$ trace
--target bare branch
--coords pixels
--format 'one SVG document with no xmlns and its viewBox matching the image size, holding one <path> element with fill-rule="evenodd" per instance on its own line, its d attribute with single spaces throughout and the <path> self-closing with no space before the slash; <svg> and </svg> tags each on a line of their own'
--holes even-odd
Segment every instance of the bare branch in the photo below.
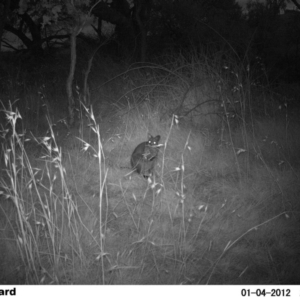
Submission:
<svg viewBox="0 0 300 300">
<path fill-rule="evenodd" d="M 298 3 L 298 0 L 291 0 L 298 9 L 300 9 L 300 3 Z"/>
<path fill-rule="evenodd" d="M 5 40 L 2 40 L 3 46 L 4 46 L 15 51 L 19 51 L 19 49 L 17 49 L 17 48 L 13 46 Z"/>
</svg>

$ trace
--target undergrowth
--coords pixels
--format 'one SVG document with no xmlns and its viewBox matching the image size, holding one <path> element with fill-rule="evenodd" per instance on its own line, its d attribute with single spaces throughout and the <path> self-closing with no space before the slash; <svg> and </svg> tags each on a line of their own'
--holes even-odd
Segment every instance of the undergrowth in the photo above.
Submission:
<svg viewBox="0 0 300 300">
<path fill-rule="evenodd" d="M 55 112 L 49 114 L 50 109 L 44 109 L 34 123 L 43 115 L 48 130 L 43 131 L 23 130 L 28 115 L 22 116 L 16 103 L 3 106 L 1 113 L 6 122 L 2 124 L 1 177 L 0 188 L 1 260 L 0 283 L 52 284 L 292 284 L 300 281 L 299 264 L 300 235 L 299 228 L 299 144 L 296 138 L 299 126 L 288 113 L 274 112 L 274 101 L 265 97 L 264 108 L 271 114 L 257 117 L 252 106 L 251 78 L 241 81 L 241 69 L 232 71 L 233 77 L 220 75 L 215 65 L 204 64 L 196 60 L 188 62 L 181 57 L 173 64 L 169 63 L 163 66 L 134 67 L 113 78 L 121 82 L 126 74 L 127 78 L 122 91 L 110 92 L 114 102 L 94 103 L 94 109 L 79 105 L 80 117 L 76 129 L 67 128 Z M 154 176 L 147 180 L 130 170 L 130 156 L 137 144 L 145 140 L 148 132 L 154 135 L 160 134 L 162 143 Z M 37 97 L 46 107 L 51 106 L 51 98 L 45 93 L 40 92 Z M 102 92 L 110 89 L 101 83 Z"/>
</svg>

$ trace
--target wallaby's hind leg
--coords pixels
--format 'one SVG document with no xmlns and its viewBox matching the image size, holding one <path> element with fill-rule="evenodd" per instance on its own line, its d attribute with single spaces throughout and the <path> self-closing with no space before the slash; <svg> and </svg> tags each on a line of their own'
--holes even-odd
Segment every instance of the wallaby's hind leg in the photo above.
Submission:
<svg viewBox="0 0 300 300">
<path fill-rule="evenodd" d="M 142 170 L 142 167 L 140 161 L 138 161 L 138 162 L 135 169 L 136 169 L 137 173 L 140 174 Z"/>
<path fill-rule="evenodd" d="M 133 170 L 134 170 L 139 174 L 141 173 L 142 169 L 142 162 L 143 160 L 141 156 L 138 160 L 137 157 L 135 157 L 135 162 L 132 158 L 131 163 Z"/>
</svg>

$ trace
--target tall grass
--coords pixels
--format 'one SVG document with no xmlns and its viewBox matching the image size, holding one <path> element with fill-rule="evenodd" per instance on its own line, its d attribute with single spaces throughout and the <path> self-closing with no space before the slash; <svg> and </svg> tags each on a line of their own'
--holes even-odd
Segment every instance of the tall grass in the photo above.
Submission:
<svg viewBox="0 0 300 300">
<path fill-rule="evenodd" d="M 16 132 L 16 123 L 21 116 L 17 108 L 15 112 L 11 108 L 2 110 L 6 116 L 9 129 L 2 133 L 11 133 L 3 147 L 2 152 L 4 157 L 5 169 L 1 181 L 1 194 L 8 200 L 12 202 L 16 210 L 16 218 L 11 225 L 23 264 L 25 275 L 25 283 L 69 283 L 69 272 L 77 272 L 76 259 L 80 265 L 86 265 L 86 258 L 81 244 L 82 235 L 86 232 L 92 239 L 98 243 L 96 239 L 82 221 L 78 208 L 78 204 L 74 200 L 73 196 L 69 189 L 66 177 L 67 173 L 62 163 L 62 151 L 57 144 L 50 119 L 49 123 L 50 135 L 39 139 L 33 137 L 35 144 L 42 148 L 43 153 L 39 159 L 41 159 L 42 168 L 33 168 L 24 144 L 30 140 L 22 138 L 22 134 Z M 101 144 L 99 128 L 95 123 L 93 129 L 99 142 L 98 148 L 92 148 L 98 160 L 100 189 L 99 194 L 100 235 L 99 253 L 104 253 L 102 226 L 105 222 L 102 218 L 103 193 L 105 184 L 105 177 L 102 179 L 103 160 L 102 162 Z M 73 264 L 73 270 L 69 270 L 69 264 Z M 101 280 L 105 281 L 104 272 Z M 85 147 L 90 146 L 85 142 Z M 94 115 L 91 113 L 92 121 Z M 48 267 L 48 271 L 44 265 Z"/>
<path fill-rule="evenodd" d="M 21 270 L 18 283 L 144 284 L 268 284 L 295 283 L 300 277 L 296 261 L 299 254 L 299 159 L 297 155 L 300 146 L 295 138 L 299 125 L 286 114 L 276 124 L 274 113 L 258 114 L 251 76 L 243 66 L 231 64 L 230 75 L 222 73 L 219 62 L 201 58 L 177 56 L 161 65 L 133 66 L 105 84 L 94 79 L 93 86 L 100 86 L 99 91 L 115 101 L 104 101 L 99 104 L 94 100 L 97 90 L 91 90 L 93 109 L 81 106 L 78 128 L 61 139 L 62 130 L 57 129 L 51 115 L 47 114 L 49 132 L 40 138 L 19 131 L 18 122 L 22 122 L 20 112 L 11 105 L 1 111 L 6 116 L 8 132 L 0 154 L 4 163 L 1 181 L 1 225 L 3 229 L 1 238 L 5 243 L 4 254 L 9 257 L 8 249 L 18 249 L 18 260 L 0 274 L 0 281 L 14 283 L 17 277 L 6 275 Z M 148 132 L 154 135 L 161 134 L 162 140 L 155 175 L 146 180 L 130 170 L 130 156 L 137 144 L 145 140 Z M 266 98 L 264 108 L 270 113 L 276 105 Z"/>
</svg>

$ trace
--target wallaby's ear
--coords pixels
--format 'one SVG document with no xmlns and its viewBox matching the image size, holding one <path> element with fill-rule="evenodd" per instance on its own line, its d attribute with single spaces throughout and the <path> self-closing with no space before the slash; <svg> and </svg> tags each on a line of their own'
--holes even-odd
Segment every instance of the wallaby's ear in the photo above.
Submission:
<svg viewBox="0 0 300 300">
<path fill-rule="evenodd" d="M 148 133 L 148 139 L 149 139 L 153 138 L 151 134 Z"/>
<path fill-rule="evenodd" d="M 156 142 L 158 143 L 161 137 L 162 136 L 158 135 L 155 137 Z"/>
</svg>

